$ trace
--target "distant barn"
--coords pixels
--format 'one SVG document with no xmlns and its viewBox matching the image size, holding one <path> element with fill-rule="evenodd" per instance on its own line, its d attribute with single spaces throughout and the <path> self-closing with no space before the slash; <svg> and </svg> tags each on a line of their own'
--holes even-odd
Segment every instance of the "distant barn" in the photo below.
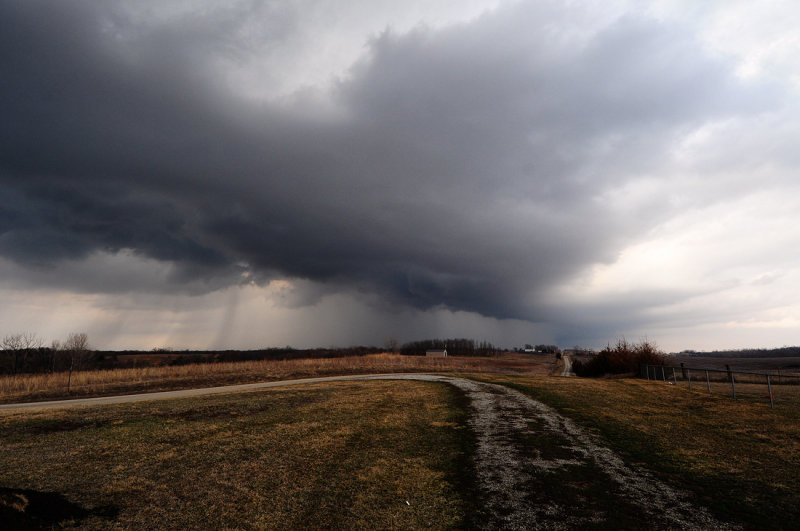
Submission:
<svg viewBox="0 0 800 531">
<path fill-rule="evenodd" d="M 447 353 L 446 349 L 443 349 L 439 350 L 426 350 L 426 357 L 438 358 L 442 358 L 447 357 Z"/>
</svg>

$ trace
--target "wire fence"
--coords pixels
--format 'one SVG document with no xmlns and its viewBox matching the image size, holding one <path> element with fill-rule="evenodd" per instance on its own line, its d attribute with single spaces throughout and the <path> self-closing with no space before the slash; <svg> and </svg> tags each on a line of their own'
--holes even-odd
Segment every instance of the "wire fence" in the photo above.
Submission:
<svg viewBox="0 0 800 531">
<path fill-rule="evenodd" d="M 711 394 L 727 394 L 734 398 L 744 398 L 768 401 L 773 409 L 780 398 L 797 398 L 800 394 L 800 374 L 783 372 L 779 370 L 774 371 L 756 372 L 731 370 L 728 365 L 725 369 L 719 369 L 688 367 L 683 364 L 679 366 L 640 365 L 640 376 L 649 380 L 661 381 L 675 385 L 685 385 L 690 389 L 707 392 Z"/>
</svg>

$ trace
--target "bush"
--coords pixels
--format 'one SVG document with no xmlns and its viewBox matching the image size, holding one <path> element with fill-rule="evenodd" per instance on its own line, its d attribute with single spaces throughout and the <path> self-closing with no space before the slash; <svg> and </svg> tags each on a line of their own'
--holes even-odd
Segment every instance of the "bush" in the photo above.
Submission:
<svg viewBox="0 0 800 531">
<path fill-rule="evenodd" d="M 614 347 L 608 346 L 587 362 L 575 361 L 573 365 L 573 370 L 576 375 L 584 377 L 595 377 L 607 374 L 618 374 L 637 373 L 641 364 L 660 365 L 665 365 L 665 354 L 654 344 L 644 340 L 637 344 L 628 343 L 624 338 L 618 340 Z"/>
</svg>

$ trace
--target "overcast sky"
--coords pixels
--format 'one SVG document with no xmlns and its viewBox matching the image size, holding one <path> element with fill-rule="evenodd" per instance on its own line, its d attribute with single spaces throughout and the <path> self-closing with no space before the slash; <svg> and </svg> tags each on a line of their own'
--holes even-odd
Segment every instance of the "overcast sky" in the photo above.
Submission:
<svg viewBox="0 0 800 531">
<path fill-rule="evenodd" d="M 800 7 L 789 1 L 654 2 L 307 0 L 290 1 L 0 0 L 0 334 L 31 330 L 47 341 L 85 330 L 97 348 L 228 348 L 341 346 L 433 337 L 469 337 L 510 347 L 529 342 L 601 347 L 619 337 L 652 339 L 666 350 L 800 345 Z"/>
</svg>

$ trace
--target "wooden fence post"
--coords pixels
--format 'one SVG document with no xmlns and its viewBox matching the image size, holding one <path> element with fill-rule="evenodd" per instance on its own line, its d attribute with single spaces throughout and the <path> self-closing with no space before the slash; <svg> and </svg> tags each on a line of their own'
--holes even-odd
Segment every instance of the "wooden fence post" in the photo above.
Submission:
<svg viewBox="0 0 800 531">
<path fill-rule="evenodd" d="M 674 367 L 672 368 L 673 382 L 676 386 L 677 384 L 677 382 L 675 369 Z"/>
<path fill-rule="evenodd" d="M 770 399 L 771 408 L 775 409 L 774 408 L 774 401 L 771 386 L 770 377 L 768 373 L 767 375 L 767 379 L 768 391 Z"/>
<path fill-rule="evenodd" d="M 687 378 L 687 370 L 684 362 L 681 362 L 680 365 L 682 374 L 682 378 Z"/>
<path fill-rule="evenodd" d="M 662 375 L 662 379 L 665 383 L 666 382 L 665 371 L 664 372 L 664 367 L 662 364 L 661 369 Z"/>
<path fill-rule="evenodd" d="M 691 389 L 691 371 L 689 370 L 687 370 L 688 387 L 690 391 Z"/>
</svg>

